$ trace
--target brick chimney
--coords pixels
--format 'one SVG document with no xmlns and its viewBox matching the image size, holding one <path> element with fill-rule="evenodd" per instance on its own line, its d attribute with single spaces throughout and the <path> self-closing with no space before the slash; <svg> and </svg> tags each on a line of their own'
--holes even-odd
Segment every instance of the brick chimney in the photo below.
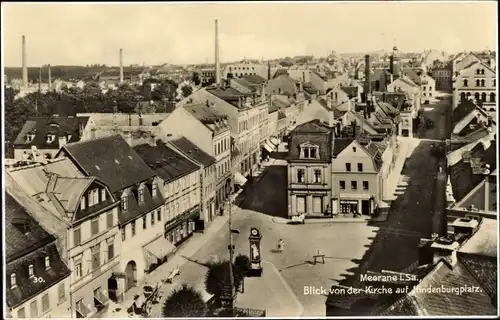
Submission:
<svg viewBox="0 0 500 320">
<path fill-rule="evenodd" d="M 120 84 L 123 84 L 124 80 L 123 65 L 123 51 L 120 47 L 119 54 L 119 61 L 120 67 L 119 65 L 120 71 Z"/>
<path fill-rule="evenodd" d="M 151 146 L 155 147 L 157 146 L 156 137 L 154 133 L 152 133 L 151 136 Z"/>
<path fill-rule="evenodd" d="M 219 53 L 219 48 L 218 29 L 218 20 L 215 20 L 215 81 L 216 85 L 220 85 L 221 81 L 220 72 Z"/>
<path fill-rule="evenodd" d="M 24 34 L 22 37 L 22 84 L 24 88 L 27 88 L 28 86 L 28 74 L 27 61 L 26 44 L 26 40 Z"/>
<path fill-rule="evenodd" d="M 51 66 L 49 63 L 48 68 L 48 79 L 49 91 L 51 88 L 52 83 L 51 72 Z"/>
<path fill-rule="evenodd" d="M 368 55 L 365 55 L 365 86 L 364 91 L 365 89 L 365 94 L 367 94 L 371 93 L 371 88 L 370 69 L 370 55 L 366 54 Z"/>
</svg>

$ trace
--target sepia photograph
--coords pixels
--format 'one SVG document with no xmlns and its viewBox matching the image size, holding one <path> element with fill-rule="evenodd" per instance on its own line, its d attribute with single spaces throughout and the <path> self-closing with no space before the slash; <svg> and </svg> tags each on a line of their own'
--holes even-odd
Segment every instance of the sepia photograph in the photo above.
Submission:
<svg viewBox="0 0 500 320">
<path fill-rule="evenodd" d="M 2 114 L 3 318 L 273 318 L 490 317 L 499 317 L 498 296 L 497 86 L 498 6 L 496 1 L 314 1 L 282 2 L 263 1 L 159 2 L 1 2 Z"/>
</svg>

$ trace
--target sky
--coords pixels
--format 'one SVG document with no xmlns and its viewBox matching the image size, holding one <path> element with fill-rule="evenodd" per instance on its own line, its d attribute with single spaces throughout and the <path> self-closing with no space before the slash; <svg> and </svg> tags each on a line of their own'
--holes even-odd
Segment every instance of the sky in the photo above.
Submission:
<svg viewBox="0 0 500 320">
<path fill-rule="evenodd" d="M 461 2 L 405 2 L 395 1 L 383 3 L 376 2 L 261 3 L 206 3 L 21 3 L 2 3 L 2 33 L 4 66 L 21 66 L 21 36 L 26 36 L 28 66 L 53 65 L 81 65 L 94 64 L 119 65 L 119 48 L 123 49 L 124 65 L 173 63 L 178 64 L 214 62 L 214 20 L 218 20 L 221 63 L 245 59 L 266 59 L 298 55 L 325 56 L 333 50 L 342 53 L 373 51 L 383 49 L 390 51 L 395 44 L 402 52 L 420 52 L 426 49 L 436 49 L 451 52 L 474 50 L 495 49 L 497 38 L 497 1 Z"/>
</svg>

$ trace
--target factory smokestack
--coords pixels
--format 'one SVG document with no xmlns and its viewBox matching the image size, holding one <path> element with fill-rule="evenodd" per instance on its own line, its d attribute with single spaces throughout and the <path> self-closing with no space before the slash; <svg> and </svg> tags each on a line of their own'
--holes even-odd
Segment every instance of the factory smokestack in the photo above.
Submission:
<svg viewBox="0 0 500 320">
<path fill-rule="evenodd" d="M 220 85 L 220 74 L 219 55 L 219 47 L 218 28 L 218 20 L 215 20 L 215 83 L 218 85 Z"/>
<path fill-rule="evenodd" d="M 120 47 L 119 53 L 120 73 L 120 84 L 123 84 L 124 79 L 123 68 L 123 51 Z"/>
<path fill-rule="evenodd" d="M 41 92 L 42 78 L 42 69 L 40 66 L 39 71 L 38 85 L 38 89 L 40 93 Z"/>
<path fill-rule="evenodd" d="M 49 63 L 48 68 L 48 80 L 49 90 L 50 90 L 52 82 L 51 75 L 51 67 Z"/>
<path fill-rule="evenodd" d="M 370 69 L 370 55 L 365 55 L 365 84 L 364 88 L 365 92 L 365 97 L 367 97 L 370 92 L 371 94 L 371 88 Z"/>
<path fill-rule="evenodd" d="M 28 74 L 27 63 L 26 46 L 26 42 L 24 34 L 22 37 L 22 73 L 23 87 L 26 88 L 28 87 Z"/>
</svg>

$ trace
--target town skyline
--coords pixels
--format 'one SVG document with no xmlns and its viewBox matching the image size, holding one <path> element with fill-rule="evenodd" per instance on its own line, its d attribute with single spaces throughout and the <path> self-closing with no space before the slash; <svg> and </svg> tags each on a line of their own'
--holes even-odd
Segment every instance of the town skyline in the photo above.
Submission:
<svg viewBox="0 0 500 320">
<path fill-rule="evenodd" d="M 472 3 L 360 3 L 297 3 L 289 4 L 263 3 L 161 4 L 157 3 L 137 4 L 8 4 L 2 6 L 3 26 L 2 40 L 4 65 L 10 67 L 21 66 L 21 36 L 26 35 L 28 66 L 53 65 L 80 65 L 95 64 L 118 65 L 118 52 L 121 47 L 124 53 L 124 65 L 137 64 L 157 65 L 165 63 L 180 64 L 214 62 L 214 19 L 219 21 L 220 62 L 238 61 L 244 58 L 255 59 L 271 59 L 279 57 L 302 55 L 324 56 L 334 49 L 337 53 L 374 51 L 382 49 L 390 51 L 395 44 L 402 52 L 421 52 L 428 48 L 451 52 L 470 50 L 496 49 L 496 2 Z M 455 23 L 471 16 L 480 16 L 473 28 Z M 244 20 L 262 23 L 241 24 Z M 421 30 L 409 35 L 407 30 Z M 373 14 L 378 11 L 384 14 Z M 164 30 L 151 31 L 157 28 Z"/>
</svg>

